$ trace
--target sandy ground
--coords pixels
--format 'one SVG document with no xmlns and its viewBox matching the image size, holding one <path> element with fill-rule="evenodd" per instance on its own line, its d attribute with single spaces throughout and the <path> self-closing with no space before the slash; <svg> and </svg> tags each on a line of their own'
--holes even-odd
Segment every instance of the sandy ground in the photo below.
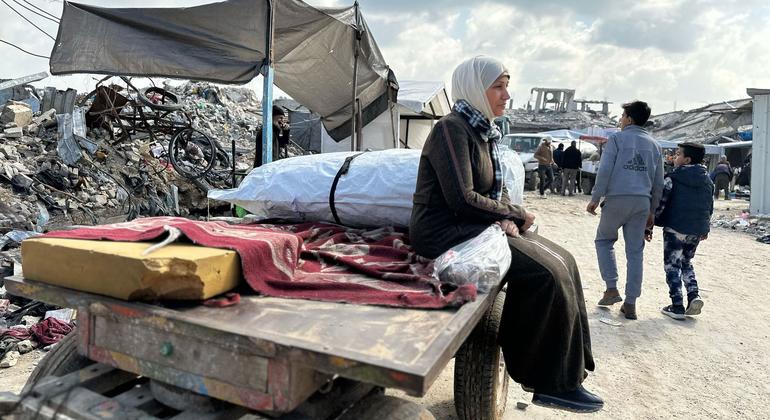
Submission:
<svg viewBox="0 0 770 420">
<path fill-rule="evenodd" d="M 670 303 L 662 265 L 662 234 L 658 227 L 645 252 L 645 279 L 642 296 L 637 302 L 638 321 L 628 321 L 620 314 L 618 304 L 608 311 L 595 306 L 605 287 L 599 275 L 593 241 L 599 218 L 583 211 L 589 199 L 585 196 L 537 198 L 528 193 L 524 204 L 537 215 L 541 234 L 560 244 L 575 255 L 581 270 L 597 368 L 583 385 L 605 398 L 605 408 L 598 413 L 581 415 L 547 409 L 531 405 L 531 395 L 512 382 L 509 388 L 506 419 L 532 418 L 549 419 L 557 418 L 638 419 L 674 418 L 761 419 L 770 417 L 770 321 L 770 308 L 767 304 L 770 293 L 770 246 L 758 242 L 750 235 L 715 227 L 709 237 L 698 249 L 694 264 L 705 305 L 702 315 L 675 322 L 659 312 L 661 308 Z M 426 397 L 417 400 L 441 420 L 456 420 L 453 404 L 452 365 L 442 373 Z M 741 209 L 748 208 L 748 201 L 717 201 L 717 214 L 738 215 Z M 616 247 L 619 268 L 626 266 L 622 238 Z M 619 327 L 600 322 L 601 317 L 621 322 Z M 517 401 L 529 404 L 524 410 L 516 409 Z M 621 291 L 624 276 L 621 268 Z"/>
<path fill-rule="evenodd" d="M 509 389 L 507 419 L 532 418 L 599 418 L 603 419 L 704 418 L 770 418 L 770 321 L 770 307 L 767 303 L 770 293 L 770 245 L 759 243 L 746 234 L 715 227 L 709 239 L 700 246 L 694 263 L 705 304 L 702 316 L 681 321 L 671 320 L 660 313 L 660 308 L 669 303 L 662 265 L 662 236 L 659 229 L 646 250 L 645 272 L 646 277 L 638 307 L 639 321 L 628 321 L 620 315 L 618 304 L 608 311 L 595 306 L 604 288 L 598 272 L 593 240 L 599 218 L 585 213 L 587 196 L 557 197 L 541 200 L 528 193 L 524 204 L 536 214 L 542 234 L 559 243 L 574 254 L 580 266 L 584 285 L 597 368 L 585 382 L 586 387 L 602 396 L 607 403 L 603 411 L 582 416 L 528 405 L 524 410 L 516 409 L 516 402 L 530 403 L 531 397 L 513 382 Z M 425 406 L 440 420 L 456 420 L 453 403 L 452 367 L 451 362 L 424 398 L 414 400 Z M 19 392 L 42 352 L 37 351 L 23 356 L 16 368 L 0 370 L 0 390 Z M 736 215 L 749 204 L 744 201 L 718 201 L 717 213 Z M 622 239 L 616 248 L 619 266 L 625 267 Z M 600 322 L 600 317 L 618 321 L 621 326 L 613 326 Z"/>
</svg>

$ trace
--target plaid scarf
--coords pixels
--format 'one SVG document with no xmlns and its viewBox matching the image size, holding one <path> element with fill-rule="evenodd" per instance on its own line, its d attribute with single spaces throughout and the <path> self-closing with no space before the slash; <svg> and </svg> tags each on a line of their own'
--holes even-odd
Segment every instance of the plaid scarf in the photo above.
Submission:
<svg viewBox="0 0 770 420">
<path fill-rule="evenodd" d="M 487 196 L 492 199 L 496 200 L 500 200 L 502 196 L 503 180 L 503 176 L 499 157 L 499 153 L 497 141 L 503 136 L 497 126 L 489 121 L 482 113 L 472 106 L 466 100 L 462 99 L 454 103 L 453 110 L 464 117 L 469 124 L 479 133 L 484 141 L 490 143 L 490 155 L 494 169 L 494 183 Z"/>
</svg>

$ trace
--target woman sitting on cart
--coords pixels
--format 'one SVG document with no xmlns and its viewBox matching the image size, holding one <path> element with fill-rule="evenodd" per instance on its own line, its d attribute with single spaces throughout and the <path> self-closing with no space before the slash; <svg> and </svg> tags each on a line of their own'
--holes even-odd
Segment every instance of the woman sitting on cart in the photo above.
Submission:
<svg viewBox="0 0 770 420">
<path fill-rule="evenodd" d="M 503 113 L 510 96 L 507 92 L 509 75 L 504 65 L 492 57 L 478 56 L 462 62 L 454 71 L 452 81 L 453 111 L 436 123 L 424 145 L 420 161 L 410 227 L 411 243 L 419 254 L 434 259 L 450 248 L 477 235 L 493 223 L 498 223 L 508 235 L 513 259 L 505 278 L 507 293 L 498 338 L 510 376 L 527 390 L 534 391 L 533 403 L 580 412 L 598 411 L 603 405 L 602 399 L 586 390 L 582 385 L 587 370 L 594 371 L 589 329 L 579 272 L 573 256 L 558 245 L 528 230 L 535 218 L 521 206 L 511 204 L 503 185 L 496 141 L 502 136 L 492 120 Z"/>
</svg>

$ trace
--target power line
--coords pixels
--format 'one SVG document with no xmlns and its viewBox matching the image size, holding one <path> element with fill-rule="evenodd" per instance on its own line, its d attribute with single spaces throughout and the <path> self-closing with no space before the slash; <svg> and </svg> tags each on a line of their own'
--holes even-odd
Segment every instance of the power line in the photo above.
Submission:
<svg viewBox="0 0 770 420">
<path fill-rule="evenodd" d="M 12 10 L 30 24 L 43 33 L 51 39 L 55 41 L 55 38 L 42 29 L 36 25 L 15 9 L 4 0 L 0 0 L 0 1 Z"/>
<path fill-rule="evenodd" d="M 16 0 L 12 0 L 13 2 L 22 7 L 28 11 L 34 14 L 44 18 L 48 20 L 58 24 L 60 22 L 59 21 L 55 19 L 42 14 L 22 4 L 18 1 Z"/>
<path fill-rule="evenodd" d="M 48 12 L 32 3 L 26 0 L 21 0 L 25 3 L 45 14 L 57 20 L 57 21 L 60 20 L 58 16 L 55 15 Z"/>
<path fill-rule="evenodd" d="M 24 52 L 30 55 L 46 59 L 49 59 L 49 57 L 33 53 L 26 50 L 10 42 L 0 39 L 0 42 L 7 44 Z"/>
</svg>

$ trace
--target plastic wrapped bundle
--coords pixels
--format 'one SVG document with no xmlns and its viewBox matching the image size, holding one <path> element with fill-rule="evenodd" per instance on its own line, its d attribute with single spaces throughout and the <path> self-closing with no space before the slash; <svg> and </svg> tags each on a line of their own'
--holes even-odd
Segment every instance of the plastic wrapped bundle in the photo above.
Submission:
<svg viewBox="0 0 770 420">
<path fill-rule="evenodd" d="M 355 156 L 349 163 L 348 171 L 339 177 L 333 196 L 334 208 L 341 224 L 352 226 L 408 226 L 410 217 L 420 155 L 420 150 L 398 149 L 368 152 L 341 152 L 301 156 L 275 161 L 252 170 L 237 189 L 213 190 L 208 193 L 209 198 L 225 201 L 241 206 L 260 219 L 282 219 L 293 222 L 314 221 L 336 222 L 330 203 L 330 195 L 334 181 L 348 157 Z"/>
<path fill-rule="evenodd" d="M 410 149 L 390 149 L 370 152 L 344 152 L 299 156 L 281 160 L 264 165 L 251 171 L 237 189 L 211 190 L 208 194 L 209 198 L 229 202 L 242 207 L 252 213 L 259 219 L 280 219 L 293 222 L 316 221 L 334 222 L 350 226 L 393 226 L 408 227 L 410 218 L 421 151 Z M 512 152 L 501 155 L 501 162 L 506 186 L 513 203 L 521 205 L 524 185 L 524 170 L 519 156 Z M 347 171 L 341 169 L 347 164 Z"/>
<path fill-rule="evenodd" d="M 443 282 L 456 285 L 475 284 L 479 293 L 488 293 L 493 287 L 501 282 L 511 265 L 511 253 L 506 236 L 499 225 L 493 224 L 476 236 L 451 248 L 437 258 L 434 262 L 434 276 Z"/>
</svg>

